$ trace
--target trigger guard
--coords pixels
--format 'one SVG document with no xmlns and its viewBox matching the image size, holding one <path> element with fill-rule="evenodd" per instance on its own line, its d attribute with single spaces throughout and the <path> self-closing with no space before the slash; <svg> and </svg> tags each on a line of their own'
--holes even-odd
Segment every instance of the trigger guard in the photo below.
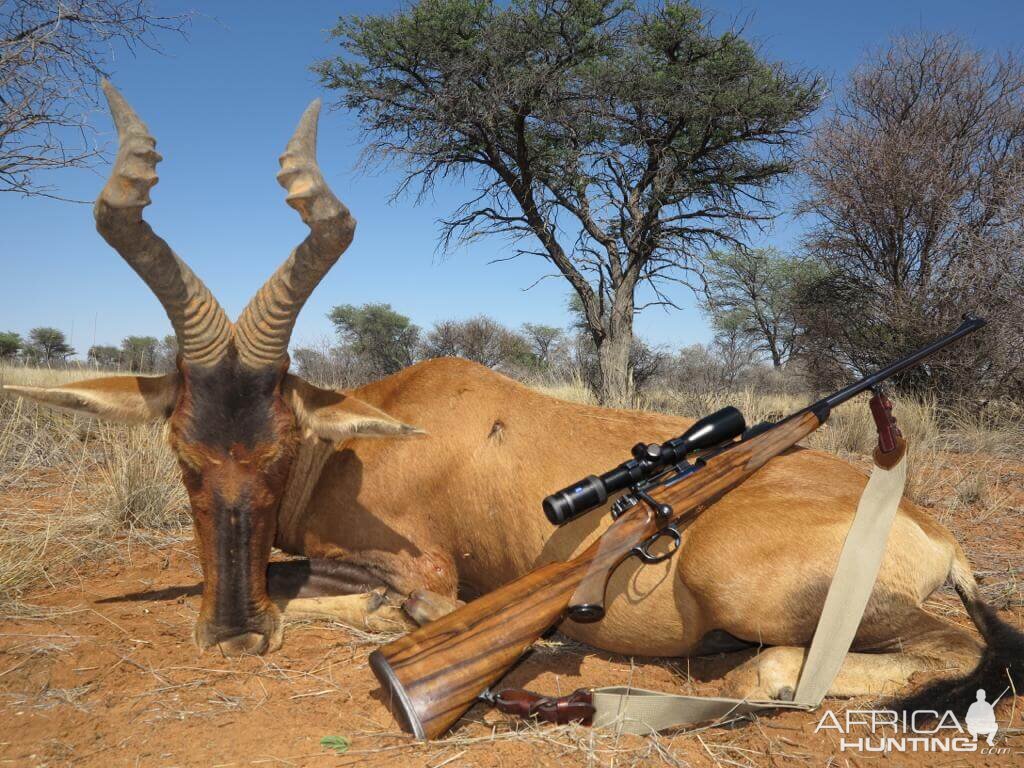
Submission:
<svg viewBox="0 0 1024 768">
<path fill-rule="evenodd" d="M 678 550 L 681 545 L 681 535 L 675 527 L 670 525 L 656 533 L 641 544 L 635 547 L 631 550 L 631 554 L 637 556 L 640 560 L 646 564 L 654 564 L 662 562 L 672 557 Z M 654 555 L 649 552 L 648 548 L 664 536 L 669 536 L 673 541 L 673 545 L 669 551 L 660 555 Z"/>
</svg>

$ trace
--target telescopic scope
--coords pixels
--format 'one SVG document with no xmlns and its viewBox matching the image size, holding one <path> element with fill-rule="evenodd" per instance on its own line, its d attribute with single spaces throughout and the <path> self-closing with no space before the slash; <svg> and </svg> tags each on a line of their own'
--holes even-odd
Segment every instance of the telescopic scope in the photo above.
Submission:
<svg viewBox="0 0 1024 768">
<path fill-rule="evenodd" d="M 691 452 L 715 447 L 741 435 L 746 428 L 744 417 L 735 407 L 728 406 L 699 420 L 679 436 L 660 444 L 637 444 L 633 449 L 634 458 L 599 476 L 590 475 L 543 499 L 543 509 L 549 521 L 555 525 L 561 525 L 602 504 L 613 494 L 653 476 L 669 465 L 681 462 Z"/>
</svg>

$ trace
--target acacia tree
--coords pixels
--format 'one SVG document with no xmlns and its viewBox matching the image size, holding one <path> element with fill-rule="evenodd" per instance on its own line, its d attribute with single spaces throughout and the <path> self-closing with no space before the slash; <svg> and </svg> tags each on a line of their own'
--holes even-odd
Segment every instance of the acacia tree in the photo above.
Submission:
<svg viewBox="0 0 1024 768">
<path fill-rule="evenodd" d="M 23 347 L 24 343 L 19 333 L 11 331 L 7 332 L 0 332 L 0 359 L 15 357 Z"/>
<path fill-rule="evenodd" d="M 119 368 L 122 357 L 122 353 L 120 348 L 110 345 L 93 345 L 88 349 L 87 356 L 87 360 L 98 368 L 103 368 L 114 369 Z"/>
<path fill-rule="evenodd" d="M 803 208 L 815 216 L 805 247 L 828 271 L 802 295 L 800 312 L 806 328 L 805 352 L 818 379 L 827 380 L 847 366 L 869 369 L 930 340 L 939 330 L 953 327 L 965 310 L 988 316 L 990 327 L 902 377 L 902 385 L 926 387 L 945 394 L 1011 394 L 1017 398 L 1024 387 L 1024 335 L 1020 300 L 1024 287 L 1024 62 L 1013 56 L 989 57 L 947 35 L 895 39 L 888 48 L 870 56 L 854 73 L 832 116 L 819 125 L 807 159 L 808 194 Z"/>
<path fill-rule="evenodd" d="M 368 157 L 398 161 L 407 172 L 398 192 L 414 186 L 423 194 L 444 177 L 470 183 L 476 194 L 441 224 L 444 246 L 495 233 L 513 238 L 517 255 L 536 255 L 548 261 L 571 285 L 580 301 L 599 360 L 600 397 L 607 403 L 627 399 L 630 387 L 629 358 L 635 313 L 652 304 L 670 305 L 665 282 L 680 281 L 710 248 L 737 241 L 742 226 L 769 216 L 769 188 L 790 166 L 793 144 L 820 98 L 820 80 L 765 61 L 734 31 L 714 34 L 699 9 L 677 1 L 643 10 L 621 0 L 514 0 L 506 6 L 492 0 L 424 0 L 389 17 L 343 18 L 332 32 L 343 54 L 315 65 L 325 87 L 341 91 L 339 103 L 357 113 L 369 139 Z M 653 288 L 651 302 L 637 306 L 637 288 L 644 283 Z"/>
<path fill-rule="evenodd" d="M 106 62 L 115 41 L 131 49 L 139 46 L 155 48 L 158 33 L 169 31 L 182 32 L 189 15 L 168 17 L 155 14 L 147 0 L 5 0 L 0 7 L 0 192 L 20 192 L 24 194 L 47 194 L 47 188 L 36 178 L 39 171 L 89 165 L 100 153 L 88 140 L 87 113 L 96 106 L 96 84 L 106 73 Z"/>
<path fill-rule="evenodd" d="M 159 342 L 155 337 L 147 336 L 128 336 L 121 341 L 120 356 L 123 363 L 127 365 L 129 370 L 135 372 L 150 372 L 156 368 Z"/>
<path fill-rule="evenodd" d="M 768 356 L 775 368 L 781 367 L 793 350 L 798 332 L 795 303 L 799 287 L 817 273 L 816 265 L 788 257 L 773 249 L 735 249 L 712 254 L 708 259 L 704 275 L 704 306 L 717 330 L 741 336 L 756 350 Z"/>
<path fill-rule="evenodd" d="M 29 342 L 25 347 L 26 355 L 40 362 L 48 364 L 54 361 L 64 361 L 68 357 L 74 355 L 75 351 L 67 342 L 65 334 L 58 329 L 50 327 L 39 327 L 29 330 Z"/>
<path fill-rule="evenodd" d="M 368 374 L 374 377 L 382 377 L 396 372 L 413 363 L 421 330 L 407 317 L 393 310 L 389 304 L 370 303 L 358 307 L 353 305 L 340 305 L 333 308 L 328 317 L 334 325 L 338 335 L 349 351 L 366 365 Z"/>
<path fill-rule="evenodd" d="M 522 334 L 530 345 L 532 353 L 539 365 L 545 368 L 551 368 L 555 353 L 564 340 L 564 332 L 559 328 L 542 324 L 530 323 L 524 323 L 522 327 Z"/>
</svg>

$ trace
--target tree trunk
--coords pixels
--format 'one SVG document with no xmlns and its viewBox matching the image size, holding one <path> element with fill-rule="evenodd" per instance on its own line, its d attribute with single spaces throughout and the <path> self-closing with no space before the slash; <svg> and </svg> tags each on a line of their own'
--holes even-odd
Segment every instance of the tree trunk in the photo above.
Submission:
<svg viewBox="0 0 1024 768">
<path fill-rule="evenodd" d="M 633 339 L 633 325 L 634 309 L 632 285 L 620 285 L 614 298 L 610 315 L 603 336 L 597 343 L 600 379 L 599 384 L 599 399 L 603 405 L 613 407 L 628 407 L 632 405 L 633 384 L 629 363 L 630 351 Z"/>
<path fill-rule="evenodd" d="M 599 375 L 600 375 L 598 396 L 602 404 L 611 407 L 627 407 L 631 406 L 632 386 L 632 378 L 628 369 L 630 348 L 632 339 L 632 328 L 616 337 L 606 336 L 598 346 Z"/>
</svg>

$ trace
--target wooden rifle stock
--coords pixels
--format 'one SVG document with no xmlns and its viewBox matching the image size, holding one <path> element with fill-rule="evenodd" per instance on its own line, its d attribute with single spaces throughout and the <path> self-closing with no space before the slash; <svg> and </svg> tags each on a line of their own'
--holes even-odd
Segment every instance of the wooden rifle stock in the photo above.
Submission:
<svg viewBox="0 0 1024 768">
<path fill-rule="evenodd" d="M 699 462 L 699 469 L 674 482 L 649 489 L 650 497 L 659 504 L 673 507 L 669 518 L 660 518 L 648 503 L 640 503 L 626 510 L 605 532 L 583 552 L 572 560 L 547 564 L 414 631 L 370 654 L 370 665 L 381 684 L 390 707 L 403 729 L 421 739 L 433 739 L 447 732 L 482 693 L 506 673 L 540 636 L 564 620 L 568 606 L 582 602 L 603 607 L 604 590 L 614 569 L 641 544 L 669 524 L 710 503 L 747 478 L 768 461 L 816 430 L 827 418 L 829 409 L 823 402 L 799 412 L 759 434 L 733 444 Z"/>
</svg>

